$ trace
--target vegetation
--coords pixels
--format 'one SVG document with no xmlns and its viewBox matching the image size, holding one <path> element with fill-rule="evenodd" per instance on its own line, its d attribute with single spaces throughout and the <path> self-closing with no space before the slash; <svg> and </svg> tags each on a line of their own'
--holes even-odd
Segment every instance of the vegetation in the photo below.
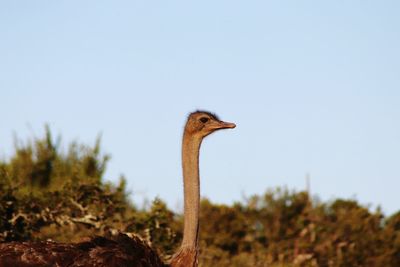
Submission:
<svg viewBox="0 0 400 267">
<path fill-rule="evenodd" d="M 25 143 L 17 142 L 14 156 L 0 162 L 0 242 L 50 239 L 67 242 L 78 241 L 92 235 L 106 235 L 116 229 L 126 232 L 137 233 L 150 242 L 167 260 L 179 244 L 182 236 L 182 215 L 172 213 L 161 199 L 155 199 L 150 209 L 138 209 L 130 200 L 126 191 L 124 178 L 116 185 L 104 181 L 104 173 L 109 157 L 100 152 L 100 139 L 93 147 L 72 143 L 66 152 L 60 150 L 60 141 L 54 142 L 49 129 L 46 129 L 46 137 Z M 372 211 L 353 200 L 338 199 L 328 203 L 312 200 L 306 192 L 295 192 L 279 188 L 267 192 L 260 196 L 253 196 L 243 202 L 232 205 L 217 205 L 206 199 L 201 203 L 200 266 L 239 267 L 254 266 L 380 266 L 400 266 L 400 212 L 386 218 L 379 210 Z"/>
</svg>

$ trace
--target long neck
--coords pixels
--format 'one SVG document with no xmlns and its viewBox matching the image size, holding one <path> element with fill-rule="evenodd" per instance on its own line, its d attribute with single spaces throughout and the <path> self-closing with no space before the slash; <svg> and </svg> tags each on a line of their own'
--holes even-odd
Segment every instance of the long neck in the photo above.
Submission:
<svg viewBox="0 0 400 267">
<path fill-rule="evenodd" d="M 199 173 L 199 152 L 202 139 L 191 135 L 185 132 L 183 137 L 182 152 L 182 162 L 184 186 L 184 226 L 183 239 L 181 248 L 192 249 L 197 249 L 199 225 L 200 190 Z"/>
<path fill-rule="evenodd" d="M 198 263 L 197 259 L 198 255 L 198 242 L 199 220 L 200 194 L 199 169 L 199 152 L 202 139 L 189 134 L 185 131 L 183 138 L 182 151 L 182 162 L 184 186 L 184 225 L 183 240 L 181 246 L 172 258 L 170 265 L 172 267 L 197 267 Z"/>
</svg>

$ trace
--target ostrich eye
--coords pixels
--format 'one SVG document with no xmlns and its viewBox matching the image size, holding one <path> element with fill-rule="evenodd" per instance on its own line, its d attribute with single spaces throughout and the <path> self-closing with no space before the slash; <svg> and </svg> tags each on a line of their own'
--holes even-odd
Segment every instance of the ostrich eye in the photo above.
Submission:
<svg viewBox="0 0 400 267">
<path fill-rule="evenodd" d="M 209 119 L 205 117 L 201 117 L 203 118 L 200 118 L 200 121 L 203 123 L 205 123 L 209 121 Z"/>
</svg>

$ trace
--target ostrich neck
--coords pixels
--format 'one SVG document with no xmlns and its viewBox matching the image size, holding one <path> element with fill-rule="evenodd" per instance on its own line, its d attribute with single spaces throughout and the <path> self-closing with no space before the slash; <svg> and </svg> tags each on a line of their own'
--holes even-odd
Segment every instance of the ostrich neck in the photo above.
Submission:
<svg viewBox="0 0 400 267">
<path fill-rule="evenodd" d="M 199 223 L 200 190 L 199 171 L 199 152 L 202 138 L 196 137 L 189 134 L 185 133 L 183 137 L 182 154 L 183 179 L 184 181 L 184 230 L 183 235 L 182 248 L 197 249 Z"/>
</svg>

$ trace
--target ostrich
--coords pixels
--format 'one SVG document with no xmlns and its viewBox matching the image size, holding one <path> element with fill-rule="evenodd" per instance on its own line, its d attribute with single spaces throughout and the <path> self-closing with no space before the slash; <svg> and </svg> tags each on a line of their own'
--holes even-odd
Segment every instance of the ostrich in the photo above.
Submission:
<svg viewBox="0 0 400 267">
<path fill-rule="evenodd" d="M 155 251 L 149 247 L 146 242 L 142 241 L 139 237 L 120 233 L 110 238 L 97 237 L 78 243 L 59 243 L 51 241 L 29 242 L 13 242 L 0 244 L 0 267 L 67 267 L 111 267 L 115 266 L 122 267 L 196 267 L 198 260 L 199 211 L 200 201 L 199 160 L 199 151 L 203 138 L 220 129 L 235 128 L 235 124 L 222 121 L 214 114 L 204 111 L 196 111 L 189 114 L 184 130 L 182 145 L 182 162 L 184 189 L 184 225 L 183 238 L 180 248 L 173 256 L 169 265 L 164 264 Z"/>
</svg>

